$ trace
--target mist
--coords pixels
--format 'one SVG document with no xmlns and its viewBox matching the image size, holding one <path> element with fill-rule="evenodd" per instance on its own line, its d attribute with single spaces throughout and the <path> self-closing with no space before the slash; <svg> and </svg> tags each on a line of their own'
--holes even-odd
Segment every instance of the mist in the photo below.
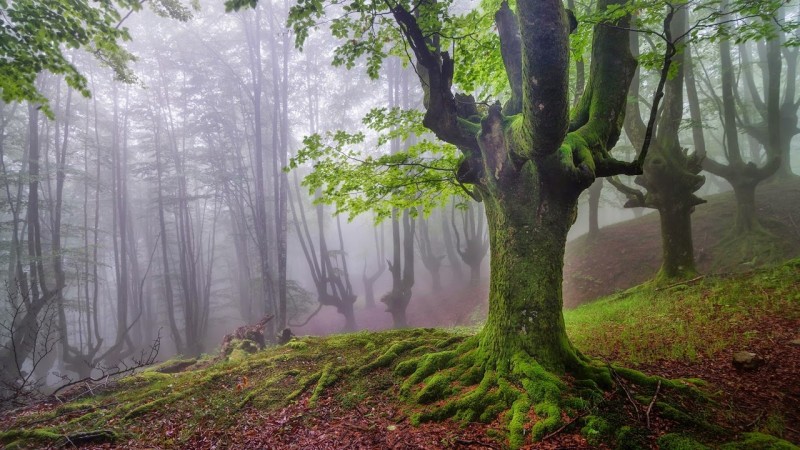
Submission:
<svg viewBox="0 0 800 450">
<path fill-rule="evenodd" d="M 0 275 L 4 284 L 0 311 L 3 366 L 44 388 L 148 361 L 155 348 L 158 359 L 217 353 L 226 335 L 264 319 L 264 338 L 271 344 L 287 328 L 296 336 L 411 327 L 481 326 L 489 310 L 490 234 L 485 208 L 459 178 L 460 156 L 402 114 L 391 111 L 425 111 L 425 93 L 414 62 L 394 52 L 377 65 L 365 58 L 344 59 L 327 23 L 312 29 L 299 51 L 295 31 L 286 25 L 288 3 L 262 1 L 253 9 L 227 13 L 221 1 L 203 0 L 184 22 L 145 8 L 124 20 L 131 37 L 123 46 L 133 56 L 123 81 L 113 63 L 83 50 L 64 49 L 69 60 L 88 81 L 89 97 L 69 87 L 63 76 L 41 71 L 34 84 L 49 102 L 0 103 L 0 148 L 2 164 Z M 672 95 L 657 112 L 660 122 L 653 154 L 678 166 L 667 178 L 615 176 L 614 185 L 599 178 L 580 197 L 567 245 L 582 242 L 609 226 L 660 213 L 672 199 L 666 191 L 686 179 L 683 195 L 701 199 L 742 187 L 736 169 L 769 167 L 776 150 L 762 128 L 768 87 L 777 85 L 787 123 L 782 132 L 780 167 L 758 180 L 798 173 L 796 95 L 797 47 L 784 49 L 779 58 L 785 66 L 776 82 L 767 68 L 766 39 L 727 49 L 737 70 L 735 84 L 728 87 L 716 42 L 704 41 L 686 50 L 695 63 L 682 65 L 696 77 Z M 659 78 L 657 67 L 639 68 L 622 135 L 613 151 L 616 158 L 629 160 L 637 156 Z M 394 155 L 399 165 L 442 165 L 406 172 L 413 190 L 377 163 L 366 170 L 360 163 Z M 490 106 L 482 100 L 498 92 L 463 82 L 481 113 Z M 589 69 L 589 48 L 579 48 L 571 66 L 573 80 Z M 723 90 L 736 94 L 735 125 L 724 115 Z M 640 38 L 640 52 L 659 52 L 661 47 Z M 376 108 L 382 111 L 377 128 L 364 120 Z M 687 215 L 704 207 L 699 200 L 686 207 Z M 574 267 L 567 263 L 564 280 L 571 284 Z M 33 345 L 18 339 L 20 332 L 37 338 Z M 337 141 L 336 131 L 362 134 Z M 735 137 L 741 145 L 734 157 L 730 146 Z M 577 100 L 584 85 L 569 87 Z M 316 172 L 317 184 L 305 178 Z M 333 157 L 313 152 L 327 149 Z"/>
</svg>

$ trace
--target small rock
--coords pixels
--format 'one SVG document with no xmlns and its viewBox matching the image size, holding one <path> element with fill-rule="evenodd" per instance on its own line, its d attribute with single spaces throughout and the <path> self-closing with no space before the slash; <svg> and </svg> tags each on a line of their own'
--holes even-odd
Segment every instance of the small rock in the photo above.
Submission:
<svg viewBox="0 0 800 450">
<path fill-rule="evenodd" d="M 735 369 L 742 370 L 754 370 L 758 368 L 764 364 L 764 359 L 756 354 L 751 352 L 744 351 L 740 351 L 733 354 L 732 363 Z"/>
<path fill-rule="evenodd" d="M 789 342 L 790 345 L 799 346 L 800 346 L 800 338 L 797 338 L 790 341 Z"/>
</svg>

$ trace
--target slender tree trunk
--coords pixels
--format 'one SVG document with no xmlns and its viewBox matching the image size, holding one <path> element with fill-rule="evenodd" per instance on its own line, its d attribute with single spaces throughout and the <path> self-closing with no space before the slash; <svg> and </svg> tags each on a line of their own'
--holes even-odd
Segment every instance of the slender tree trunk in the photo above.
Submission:
<svg viewBox="0 0 800 450">
<path fill-rule="evenodd" d="M 603 184 L 602 178 L 597 178 L 588 191 L 589 195 L 588 203 L 589 209 L 589 226 L 588 235 L 591 237 L 595 237 L 600 231 L 598 218 L 599 214 L 599 206 Z"/>
<path fill-rule="evenodd" d="M 457 252 L 453 239 L 446 213 L 446 206 L 440 212 L 440 220 L 447 258 L 454 276 L 457 281 L 463 280 L 463 272 L 461 260 Z"/>
</svg>

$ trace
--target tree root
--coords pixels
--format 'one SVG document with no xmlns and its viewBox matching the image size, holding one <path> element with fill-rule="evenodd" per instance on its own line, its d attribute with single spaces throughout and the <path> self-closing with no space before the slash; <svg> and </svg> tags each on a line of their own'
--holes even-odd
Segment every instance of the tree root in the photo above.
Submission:
<svg viewBox="0 0 800 450">
<path fill-rule="evenodd" d="M 406 378 L 400 389 L 401 396 L 425 406 L 422 411 L 411 416 L 412 423 L 441 420 L 451 418 L 465 422 L 488 422 L 500 416 L 507 422 L 510 446 L 516 448 L 524 445 L 528 435 L 536 441 L 563 426 L 562 411 L 572 415 L 585 414 L 595 400 L 602 398 L 601 385 L 609 385 L 610 374 L 608 369 L 588 362 L 586 358 L 579 356 L 580 369 L 574 371 L 583 377 L 572 386 L 540 365 L 525 352 L 519 352 L 512 357 L 507 370 L 492 364 L 492 360 L 481 354 L 478 337 L 468 339 L 455 349 L 433 353 L 401 362 L 394 369 L 396 374 Z"/>
<path fill-rule="evenodd" d="M 646 375 L 638 371 L 600 363 L 575 352 L 576 359 L 568 366 L 566 377 L 547 370 L 528 354 L 521 351 L 512 356 L 509 364 L 499 365 L 480 351 L 478 336 L 466 340 L 457 347 L 404 360 L 395 365 L 394 373 L 404 378 L 399 395 L 422 406 L 421 410 L 409 415 L 413 424 L 450 418 L 464 422 L 489 422 L 499 417 L 507 424 L 509 444 L 511 448 L 519 448 L 530 440 L 538 441 L 559 433 L 567 427 L 591 417 L 615 386 L 622 386 L 628 401 L 634 404 L 634 408 L 648 408 L 648 413 L 639 417 L 649 419 L 656 408 L 664 412 L 661 401 L 655 402 L 648 396 L 646 400 L 635 400 L 623 383 L 639 386 L 655 398 L 654 392 L 662 392 L 666 389 L 695 398 L 705 398 L 703 394 L 689 383 Z M 668 412 L 677 417 L 677 409 L 671 408 Z"/>
</svg>

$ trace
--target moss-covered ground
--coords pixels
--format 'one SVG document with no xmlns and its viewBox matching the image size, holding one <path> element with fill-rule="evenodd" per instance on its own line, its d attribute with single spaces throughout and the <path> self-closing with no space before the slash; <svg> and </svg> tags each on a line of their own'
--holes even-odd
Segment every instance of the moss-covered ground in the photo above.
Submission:
<svg viewBox="0 0 800 450">
<path fill-rule="evenodd" d="M 490 372 L 460 373 L 450 362 L 468 355 L 476 329 L 416 329 L 298 338 L 286 345 L 255 352 L 232 352 L 229 358 L 170 361 L 96 391 L 94 395 L 60 403 L 53 400 L 0 417 L 0 446 L 7 448 L 36 448 L 68 446 L 158 448 L 542 448 L 791 449 L 800 436 L 797 432 L 796 381 L 800 348 L 787 342 L 800 331 L 800 259 L 775 267 L 738 275 L 702 278 L 685 284 L 664 287 L 642 286 L 566 312 L 567 329 L 576 347 L 612 373 L 613 387 L 600 390 L 543 372 L 530 376 L 531 386 L 516 385 L 513 377 L 497 377 Z M 731 351 L 753 348 L 769 357 L 766 366 L 752 373 L 738 373 L 728 364 Z M 441 413 L 454 401 L 476 403 L 476 414 L 455 415 Z M 658 376 L 646 376 L 630 367 Z M 737 390 L 748 395 L 739 399 Z"/>
</svg>

